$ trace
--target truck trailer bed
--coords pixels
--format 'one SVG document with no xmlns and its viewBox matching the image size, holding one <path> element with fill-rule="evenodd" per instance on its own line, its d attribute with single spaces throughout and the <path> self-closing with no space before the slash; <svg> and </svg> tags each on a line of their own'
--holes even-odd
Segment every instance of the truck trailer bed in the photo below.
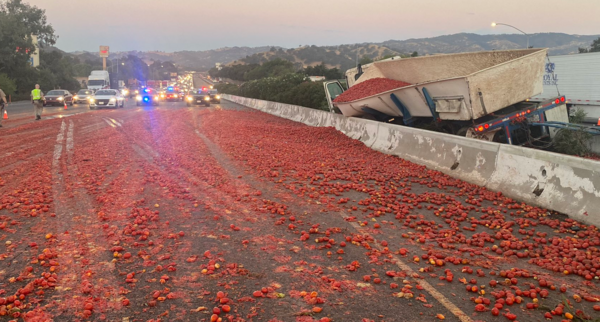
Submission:
<svg viewBox="0 0 600 322">
<path fill-rule="evenodd" d="M 403 117 L 406 113 L 409 118 L 429 117 L 434 119 L 463 121 L 474 120 L 530 98 L 542 92 L 542 80 L 547 49 L 525 49 L 453 54 L 435 55 L 388 61 L 376 62 L 357 80 L 355 85 L 373 78 L 387 78 L 406 82 L 412 85 L 383 92 L 367 97 L 348 102 L 338 102 L 334 103 L 345 116 L 362 116 L 368 113 L 368 108 L 393 117 Z"/>
</svg>

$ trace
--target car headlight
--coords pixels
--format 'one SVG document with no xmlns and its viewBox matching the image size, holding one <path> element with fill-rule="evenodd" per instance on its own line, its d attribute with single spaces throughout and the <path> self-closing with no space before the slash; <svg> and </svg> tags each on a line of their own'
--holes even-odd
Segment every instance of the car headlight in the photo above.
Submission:
<svg viewBox="0 0 600 322">
<path fill-rule="evenodd" d="M 216 98 L 219 99 L 222 97 L 219 95 L 217 95 Z"/>
<path fill-rule="evenodd" d="M 173 95 L 174 98 L 178 98 L 178 95 L 176 94 Z"/>
<path fill-rule="evenodd" d="M 58 97 L 57 99 L 60 101 L 61 101 L 65 98 L 63 97 Z"/>
<path fill-rule="evenodd" d="M 137 101 L 141 101 L 142 99 L 143 98 L 139 95 L 137 95 L 136 98 Z"/>
<path fill-rule="evenodd" d="M 89 99 L 90 103 L 94 103 L 95 101 L 95 99 L 93 98 L 91 98 Z"/>
<path fill-rule="evenodd" d="M 123 95 L 127 95 L 129 92 L 127 90 L 123 90 L 122 93 Z"/>
<path fill-rule="evenodd" d="M 78 96 L 74 96 L 73 98 L 74 100 L 78 100 L 80 98 Z"/>
<path fill-rule="evenodd" d="M 157 96 L 153 97 L 157 100 L 160 98 Z"/>
<path fill-rule="evenodd" d="M 205 99 L 205 100 L 209 101 L 207 100 L 210 100 L 210 96 L 206 96 Z"/>
<path fill-rule="evenodd" d="M 114 98 L 112 98 L 108 101 L 111 103 L 115 103 L 116 101 L 116 99 Z"/>
<path fill-rule="evenodd" d="M 163 98 L 166 96 L 163 94 L 161 94 L 160 97 Z"/>
<path fill-rule="evenodd" d="M 192 96 L 188 96 L 187 99 L 189 101 L 193 101 L 193 97 Z"/>
<path fill-rule="evenodd" d="M 136 90 L 135 93 L 138 94 L 139 94 L 139 90 Z"/>
</svg>

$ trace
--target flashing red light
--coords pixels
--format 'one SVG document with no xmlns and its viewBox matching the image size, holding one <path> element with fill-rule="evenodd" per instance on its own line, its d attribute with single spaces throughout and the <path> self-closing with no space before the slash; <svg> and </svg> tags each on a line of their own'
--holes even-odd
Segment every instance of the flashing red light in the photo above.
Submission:
<svg viewBox="0 0 600 322">
<path fill-rule="evenodd" d="M 488 126 L 490 125 L 486 124 L 484 125 L 485 129 L 488 129 L 490 127 Z"/>
<path fill-rule="evenodd" d="M 480 126 L 476 129 L 481 132 L 481 130 L 482 132 L 484 128 L 483 127 L 483 126 Z"/>
<path fill-rule="evenodd" d="M 527 110 L 528 115 L 530 112 L 531 114 L 531 110 Z"/>
<path fill-rule="evenodd" d="M 561 102 L 565 102 L 566 98 L 565 100 L 565 97 L 562 97 L 560 98 Z"/>
<path fill-rule="evenodd" d="M 559 104 L 560 103 L 560 99 L 556 99 L 555 102 L 555 104 Z"/>
</svg>

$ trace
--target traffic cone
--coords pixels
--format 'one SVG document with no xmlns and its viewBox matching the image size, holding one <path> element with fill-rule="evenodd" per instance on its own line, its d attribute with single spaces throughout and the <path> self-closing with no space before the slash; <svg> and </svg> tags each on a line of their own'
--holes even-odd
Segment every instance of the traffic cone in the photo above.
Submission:
<svg viewBox="0 0 600 322">
<path fill-rule="evenodd" d="M 600 126 L 600 116 L 598 119 L 597 126 Z"/>
<path fill-rule="evenodd" d="M 8 111 L 4 110 L 3 119 L 7 120 L 8 118 L 7 112 Z"/>
<path fill-rule="evenodd" d="M 64 105 L 64 110 L 67 110 L 67 104 L 65 100 Z"/>
</svg>

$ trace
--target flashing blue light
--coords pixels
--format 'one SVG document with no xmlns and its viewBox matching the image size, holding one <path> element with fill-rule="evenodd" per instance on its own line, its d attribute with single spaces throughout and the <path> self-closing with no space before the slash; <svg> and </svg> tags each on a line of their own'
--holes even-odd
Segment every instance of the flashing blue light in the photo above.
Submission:
<svg viewBox="0 0 600 322">
<path fill-rule="evenodd" d="M 148 89 L 146 88 L 142 91 L 144 91 L 144 93 L 148 93 Z"/>
<path fill-rule="evenodd" d="M 168 87 L 169 92 L 170 91 L 173 91 L 173 87 Z"/>
<path fill-rule="evenodd" d="M 148 103 L 149 99 L 148 97 L 144 97 L 144 99 L 143 99 L 146 103 L 147 101 Z"/>
</svg>

